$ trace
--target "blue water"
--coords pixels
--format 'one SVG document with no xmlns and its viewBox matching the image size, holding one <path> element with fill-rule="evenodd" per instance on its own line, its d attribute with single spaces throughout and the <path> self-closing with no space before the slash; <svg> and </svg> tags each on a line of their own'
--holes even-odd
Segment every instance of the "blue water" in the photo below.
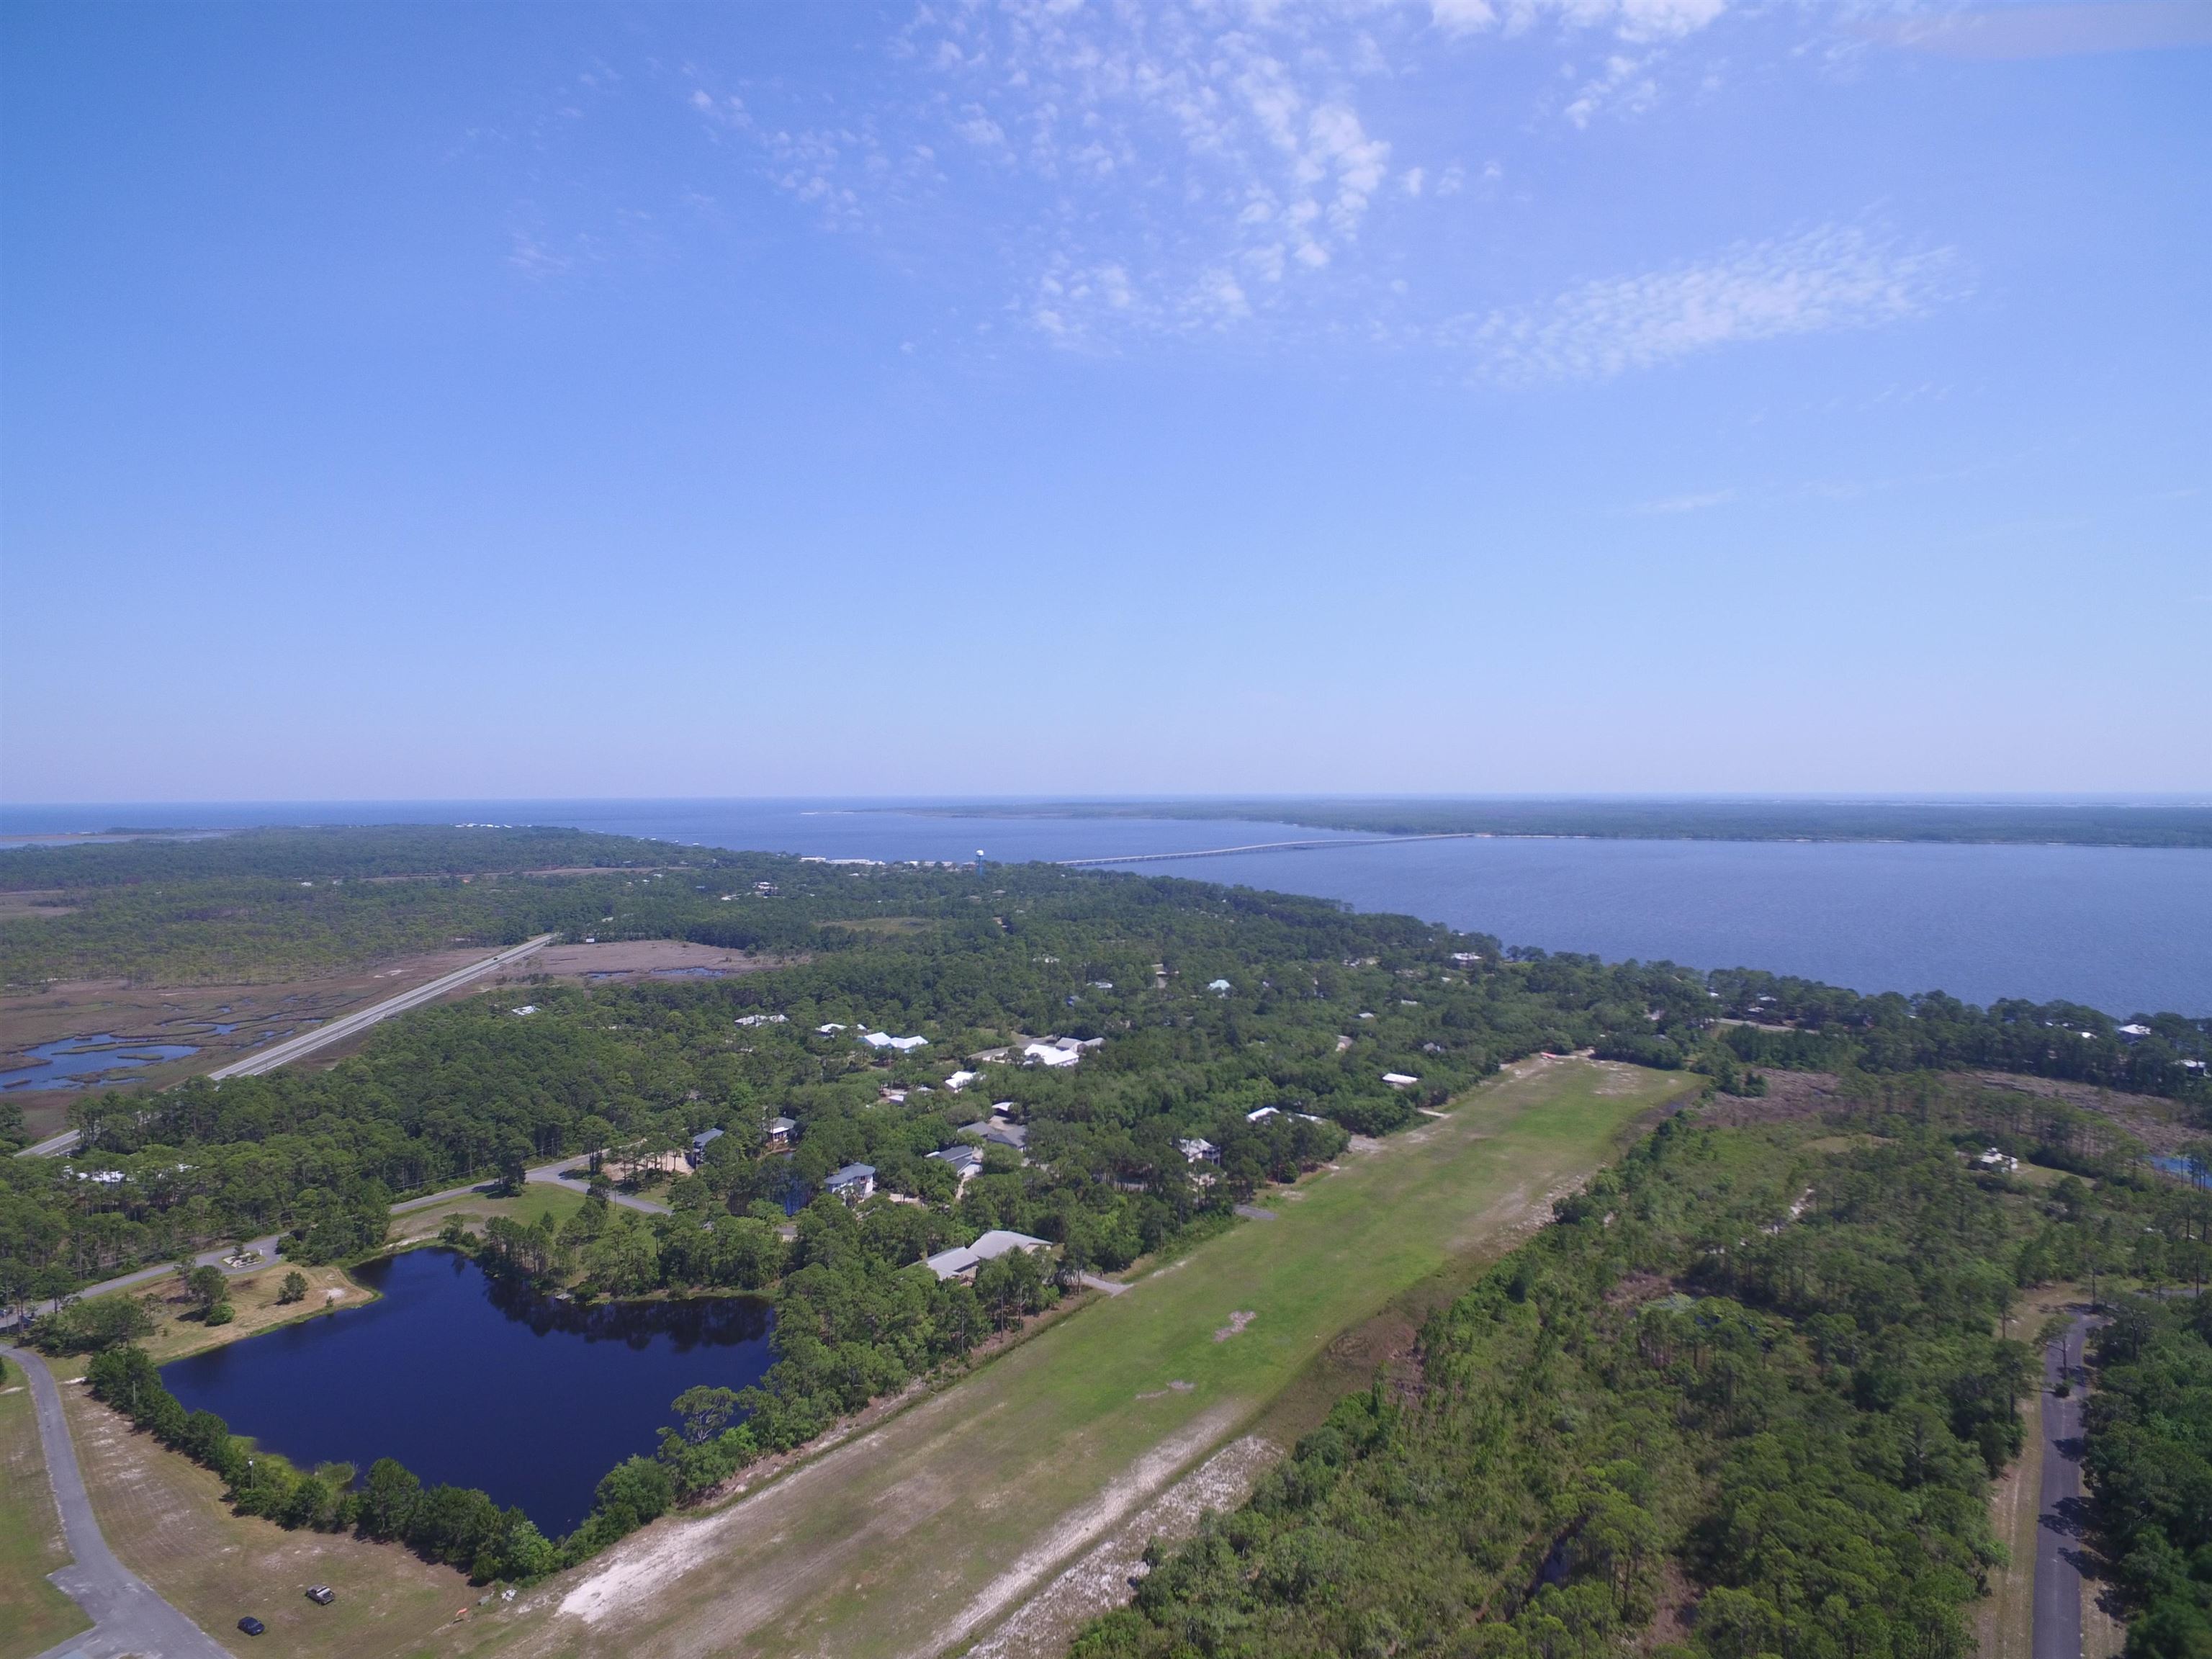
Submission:
<svg viewBox="0 0 2212 1659">
<path fill-rule="evenodd" d="M 660 1427 L 674 1424 L 670 1401 L 695 1384 L 744 1389 L 767 1369 L 771 1315 L 764 1300 L 732 1297 L 577 1309 L 491 1282 L 471 1260 L 442 1250 L 422 1249 L 367 1265 L 356 1276 L 384 1293 L 380 1301 L 255 1336 L 164 1367 L 164 1382 L 187 1409 L 207 1409 L 300 1465 L 349 1462 L 362 1473 L 379 1456 L 394 1456 L 428 1483 L 481 1487 L 502 1506 L 520 1505 L 550 1537 L 568 1532 L 588 1513 L 597 1480 L 623 1458 L 654 1449 Z"/>
<path fill-rule="evenodd" d="M 2182 1177 L 2198 1186 L 2212 1185 L 2212 1168 L 2187 1157 L 2154 1155 L 2146 1161 L 2163 1172 Z"/>
<path fill-rule="evenodd" d="M 185 1057 L 198 1052 L 196 1045 L 155 1042 L 132 1042 L 116 1047 L 118 1040 L 111 1033 L 99 1033 L 55 1040 L 22 1051 L 26 1058 L 38 1063 L 30 1068 L 8 1071 L 0 1083 L 0 1091 L 96 1086 L 102 1073 L 135 1068 Z"/>
<path fill-rule="evenodd" d="M 2212 1016 L 2212 850 L 2021 846 L 1497 838 L 1273 852 L 1128 866 L 1137 872 L 1239 883 L 1343 900 L 1365 910 L 1400 910 L 1517 944 L 1711 968 L 1744 966 L 1793 973 L 1869 992 L 1942 990 L 1983 1005 L 2002 997 L 2075 1000 L 2120 1016 L 2164 1011 Z M 16 807 L 0 814 L 0 830 L 33 835 L 123 823 L 202 826 L 258 823 L 480 822 L 556 823 L 714 847 L 884 859 L 1072 860 L 1291 840 L 1360 840 L 1296 826 L 1230 821 L 948 818 L 858 802 L 730 800 L 374 803 Z"/>
</svg>

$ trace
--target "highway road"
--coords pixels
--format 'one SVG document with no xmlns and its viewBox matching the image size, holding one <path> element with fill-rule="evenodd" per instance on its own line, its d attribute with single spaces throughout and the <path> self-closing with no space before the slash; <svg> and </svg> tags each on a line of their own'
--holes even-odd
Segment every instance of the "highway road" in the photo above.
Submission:
<svg viewBox="0 0 2212 1659">
<path fill-rule="evenodd" d="M 209 1073 L 211 1080 L 264 1073 L 355 1035 L 387 1018 L 428 1002 L 541 950 L 557 935 L 547 933 L 526 941 Z M 17 1152 L 18 1157 L 53 1156 L 68 1153 L 76 1148 L 79 1131 L 70 1129 Z"/>
<path fill-rule="evenodd" d="M 548 933 L 469 965 L 208 1073 L 214 1081 L 264 1073 L 355 1035 L 392 1016 L 434 1000 L 453 990 L 538 951 L 556 937 Z"/>
<path fill-rule="evenodd" d="M 94 1622 L 93 1630 L 66 1639 L 39 1659 L 81 1655 L 85 1659 L 122 1659 L 123 1656 L 158 1656 L 160 1659 L 230 1659 L 228 1651 L 120 1562 L 106 1545 L 84 1488 L 58 1388 L 44 1362 L 38 1355 L 10 1347 L 9 1353 L 25 1370 L 33 1398 L 46 1468 L 72 1562 L 48 1577 Z"/>
</svg>

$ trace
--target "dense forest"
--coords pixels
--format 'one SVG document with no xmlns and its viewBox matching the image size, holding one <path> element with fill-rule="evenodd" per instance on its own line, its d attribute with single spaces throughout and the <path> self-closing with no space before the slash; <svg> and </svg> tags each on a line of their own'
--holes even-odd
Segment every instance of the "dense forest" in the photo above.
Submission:
<svg viewBox="0 0 2212 1659">
<path fill-rule="evenodd" d="M 523 895 L 504 925 L 623 937 L 673 937 L 781 954 L 788 966 L 722 981 L 532 989 L 532 1015 L 484 995 L 392 1021 L 343 1064 L 146 1092 L 89 1091 L 71 1109 L 88 1140 L 73 1159 L 0 1159 L 0 1299 L 49 1293 L 220 1239 L 284 1230 L 301 1254 L 337 1259 L 359 1249 L 383 1203 L 545 1158 L 620 1146 L 653 1152 L 710 1127 L 728 1132 L 699 1181 L 708 1203 L 739 1212 L 855 1160 L 963 1227 L 1015 1226 L 1111 1267 L 1156 1246 L 1202 1206 L 1176 1141 L 1201 1136 L 1222 1150 L 1220 1201 L 1327 1154 L 1329 1135 L 1381 1133 L 1507 1062 L 1542 1048 L 1705 1071 L 1725 1091 L 1757 1094 L 1765 1067 L 1905 1075 L 1945 1067 L 1991 1066 L 2166 1095 L 2199 1113 L 2212 1107 L 2212 1021 L 2146 1015 L 2130 1030 L 2071 1005 L 1964 1006 L 1944 997 L 1869 997 L 1795 980 L 1501 949 L 1494 939 L 1305 898 L 1043 866 L 842 868 L 766 855 L 696 854 L 690 869 L 646 868 L 659 844 L 493 830 L 421 832 L 451 862 L 450 838 L 478 836 L 508 864 L 574 853 L 639 860 L 606 875 L 453 882 L 470 904 Z M 988 1170 L 954 1206 L 951 1170 L 927 1157 L 998 1102 L 1028 1138 L 1026 1165 Z M 50 860 L 114 855 L 125 896 L 146 890 L 161 857 L 216 860 L 221 841 L 68 849 Z M 1098 1041 L 1078 1066 L 984 1066 L 968 1057 L 1033 1036 Z M 343 835 L 311 834 L 335 867 L 379 869 L 400 856 L 376 831 L 356 856 Z M 801 1126 L 789 1159 L 755 1157 L 768 1120 L 781 1114 Z M 224 857 L 305 867 L 283 836 L 256 849 L 242 836 Z M 858 1042 L 865 1028 L 925 1036 L 928 1045 L 902 1056 Z M 948 1085 L 956 1068 L 982 1073 L 964 1096 Z"/>
<path fill-rule="evenodd" d="M 2003 1554 L 1988 1524 L 1988 1484 L 2019 1449 L 2039 1368 L 2009 1310 L 2021 1286 L 2103 1267 L 2190 1287 L 2207 1268 L 2204 1198 L 2120 1164 L 2050 1190 L 1972 1169 L 1959 1153 L 1975 1103 L 1940 1087 L 1905 1109 L 1896 1097 L 1862 1102 L 1850 1136 L 1827 1124 L 1729 1128 L 1676 1118 L 1559 1210 L 1557 1222 L 1428 1324 L 1413 1366 L 1343 1401 L 1235 1514 L 1208 1518 L 1191 1543 L 1152 1553 L 1133 1607 L 1096 1623 L 1076 1645 L 1078 1659 L 1388 1654 L 1556 1659 L 1620 1652 L 1623 1643 L 1727 1659 L 1779 1653 L 1815 1659 L 1948 1659 L 1972 1650 L 1965 1615 Z M 2131 1570 L 2170 1630 L 2202 1630 L 2206 1413 L 2204 1357 L 2195 1304 L 2164 1308 L 2137 1341 L 2139 1376 L 2096 1411 L 2091 1455 L 2149 1492 L 2121 1506 L 2135 1528 Z M 2195 1659 L 2203 1648 L 2146 1636 L 2136 1659 Z"/>
<path fill-rule="evenodd" d="M 981 805 L 935 809 L 948 816 L 1171 818 L 1275 823 L 1386 835 L 1447 834 L 1677 840 L 1902 842 L 2094 845 L 2212 848 L 2212 806 L 2002 801 L 1782 801 L 1768 800 L 1275 798 Z"/>
<path fill-rule="evenodd" d="M 2094 1340 L 2096 1387 L 2087 1405 L 2086 1462 L 2102 1554 L 2112 1568 L 2121 1612 L 2130 1620 L 2127 1659 L 2206 1659 L 2212 1655 L 2212 1299 L 2201 1295 L 2201 1283 L 2191 1297 L 2123 1297 Z"/>
</svg>

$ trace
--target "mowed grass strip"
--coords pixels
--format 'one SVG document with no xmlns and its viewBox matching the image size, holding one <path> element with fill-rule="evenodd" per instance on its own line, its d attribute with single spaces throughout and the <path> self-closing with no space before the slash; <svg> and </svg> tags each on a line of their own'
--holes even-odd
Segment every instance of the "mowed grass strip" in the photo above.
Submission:
<svg viewBox="0 0 2212 1659">
<path fill-rule="evenodd" d="M 6 1379 L 0 1385 L 0 1659 L 27 1659 L 89 1627 L 90 1620 L 45 1577 L 70 1562 L 52 1498 L 30 1395 L 20 1364 L 6 1358 Z"/>
<path fill-rule="evenodd" d="M 861 1659 L 932 1653 L 978 1634 L 1048 1578 L 1053 1565 L 1088 1541 L 1085 1524 L 1113 1516 L 1117 1494 L 1137 1499 L 1237 1432 L 1320 1355 L 1331 1340 L 1458 1256 L 1494 1251 L 1545 1214 L 1547 1195 L 1604 1162 L 1632 1119 L 1690 1087 L 1689 1079 L 1616 1065 L 1535 1062 L 1468 1094 L 1449 1115 L 1407 1131 L 1268 1201 L 1277 1219 L 1249 1221 L 1138 1280 L 1127 1295 L 1095 1301 L 949 1389 L 715 1516 L 659 1525 L 532 1595 L 513 1633 L 524 1651 L 588 1654 L 836 1654 Z"/>
</svg>

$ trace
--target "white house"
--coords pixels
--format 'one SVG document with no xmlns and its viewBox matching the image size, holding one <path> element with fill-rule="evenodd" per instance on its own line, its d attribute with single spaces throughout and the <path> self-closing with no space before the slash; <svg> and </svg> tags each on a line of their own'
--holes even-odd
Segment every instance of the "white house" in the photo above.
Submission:
<svg viewBox="0 0 2212 1659">
<path fill-rule="evenodd" d="M 1006 1230 L 993 1230 L 983 1234 L 970 1245 L 951 1249 L 927 1258 L 927 1264 L 939 1280 L 970 1278 L 981 1265 L 1016 1250 L 1033 1253 L 1050 1249 L 1048 1241 Z"/>
<path fill-rule="evenodd" d="M 1280 1115 L 1279 1109 L 1272 1105 L 1262 1107 L 1245 1114 L 1247 1123 L 1257 1123 L 1273 1116 Z"/>
<path fill-rule="evenodd" d="M 788 1148 L 799 1126 L 795 1121 L 787 1116 L 779 1115 L 770 1120 L 767 1127 L 766 1139 L 768 1146 L 773 1149 Z"/>
<path fill-rule="evenodd" d="M 858 1204 L 874 1194 L 876 1169 L 863 1164 L 854 1164 L 842 1168 L 829 1176 L 825 1183 L 826 1189 L 848 1204 Z"/>
<path fill-rule="evenodd" d="M 1218 978 L 1209 982 L 1206 988 L 1218 994 L 1229 994 L 1233 988 L 1231 982 L 1224 978 Z"/>
<path fill-rule="evenodd" d="M 1419 1078 L 1412 1075 L 1392 1072 L 1382 1074 L 1382 1080 L 1393 1088 L 1401 1089 L 1417 1085 L 1419 1081 Z"/>
<path fill-rule="evenodd" d="M 860 1040 L 872 1048 L 878 1050 L 890 1049 L 907 1054 L 927 1044 L 927 1039 L 920 1036 L 896 1036 L 882 1031 L 865 1032 Z"/>
<path fill-rule="evenodd" d="M 1188 1163 L 1208 1162 L 1218 1163 L 1220 1156 L 1219 1150 L 1209 1141 L 1202 1138 L 1190 1138 L 1177 1140 L 1177 1149 Z"/>
<path fill-rule="evenodd" d="M 980 1073 L 971 1070 L 961 1069 L 954 1072 L 945 1080 L 945 1088 L 957 1093 L 977 1079 Z"/>
</svg>

